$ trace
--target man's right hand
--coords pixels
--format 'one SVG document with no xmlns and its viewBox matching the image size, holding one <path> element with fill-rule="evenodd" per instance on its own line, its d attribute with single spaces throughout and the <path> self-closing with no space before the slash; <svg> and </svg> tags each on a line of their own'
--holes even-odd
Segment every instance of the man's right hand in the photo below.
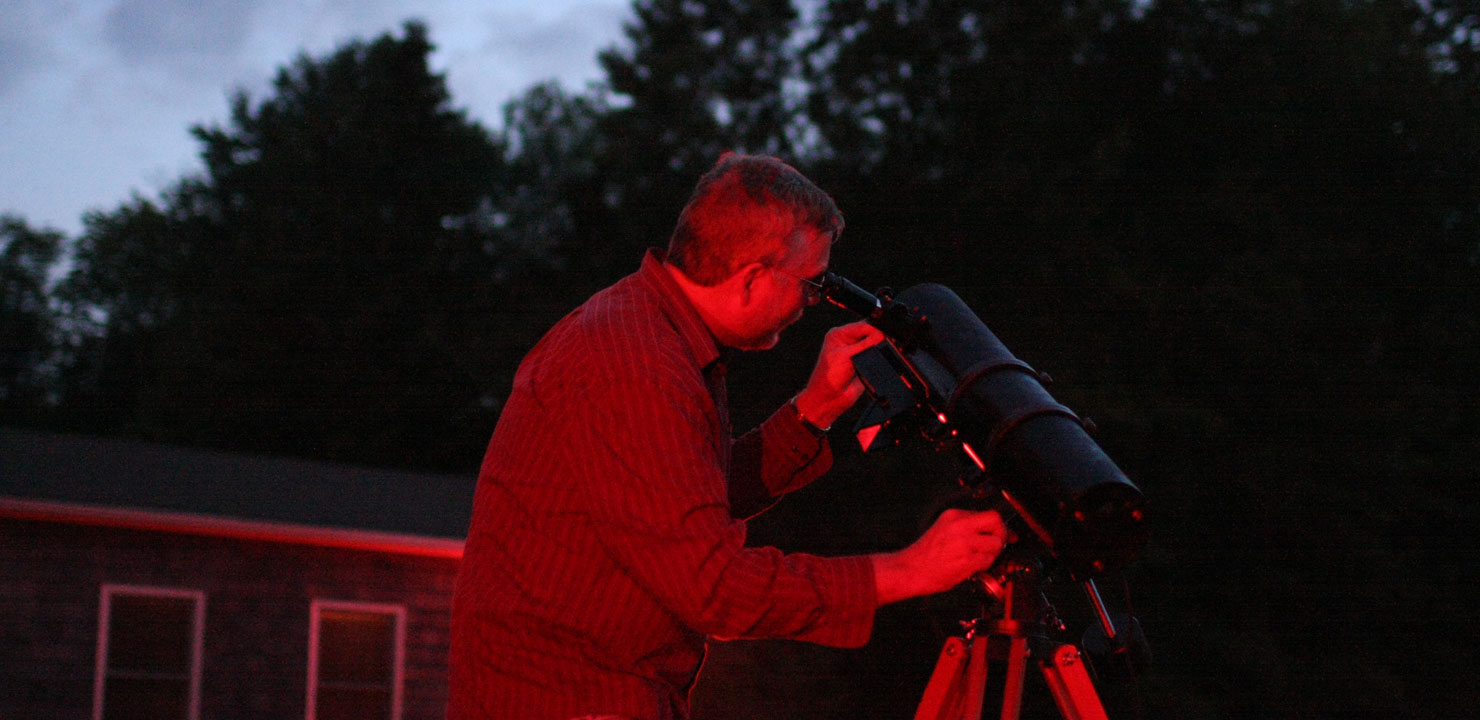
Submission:
<svg viewBox="0 0 1480 720">
<path fill-rule="evenodd" d="M 915 543 L 900 551 L 872 555 L 877 587 L 877 601 L 880 606 L 913 597 L 945 591 L 988 568 L 994 563 L 1007 541 L 1008 532 L 997 511 L 974 511 L 948 508 Z"/>
<path fill-rule="evenodd" d="M 798 411 L 819 427 L 829 427 L 838 416 L 850 409 L 864 391 L 863 383 L 857 376 L 851 361 L 853 356 L 883 341 L 884 335 L 878 329 L 864 321 L 859 321 L 833 328 L 826 334 L 818 360 L 806 387 L 795 398 Z"/>
</svg>

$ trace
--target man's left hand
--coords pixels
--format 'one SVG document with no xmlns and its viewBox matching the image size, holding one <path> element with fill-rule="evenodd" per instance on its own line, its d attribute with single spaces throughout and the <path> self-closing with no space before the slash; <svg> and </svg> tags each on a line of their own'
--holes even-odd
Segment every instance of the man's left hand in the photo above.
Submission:
<svg viewBox="0 0 1480 720">
<path fill-rule="evenodd" d="M 882 341 L 885 336 L 876 328 L 863 320 L 831 329 L 826 335 L 816 364 L 806 387 L 795 399 L 798 412 L 810 422 L 820 428 L 827 428 L 854 404 L 865 389 L 851 361 L 852 357 Z"/>
</svg>

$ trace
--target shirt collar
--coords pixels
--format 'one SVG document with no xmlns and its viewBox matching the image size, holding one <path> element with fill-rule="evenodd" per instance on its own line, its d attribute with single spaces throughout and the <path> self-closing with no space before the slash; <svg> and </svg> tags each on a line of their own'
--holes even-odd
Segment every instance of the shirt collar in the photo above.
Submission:
<svg viewBox="0 0 1480 720">
<path fill-rule="evenodd" d="M 673 325 L 698 367 L 707 370 L 714 369 L 723 374 L 726 357 L 696 309 L 663 265 L 666 253 L 661 249 L 650 247 L 637 274 L 640 280 L 651 289 L 658 300 L 659 308 Z"/>
</svg>

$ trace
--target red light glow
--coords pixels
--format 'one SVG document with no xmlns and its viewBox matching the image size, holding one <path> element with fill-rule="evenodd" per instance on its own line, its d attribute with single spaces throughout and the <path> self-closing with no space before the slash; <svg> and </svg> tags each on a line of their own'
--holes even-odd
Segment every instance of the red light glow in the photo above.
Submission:
<svg viewBox="0 0 1480 720">
<path fill-rule="evenodd" d="M 980 457 L 968 443 L 963 442 L 961 446 L 963 450 L 972 461 L 981 471 L 985 472 L 986 467 L 983 461 Z"/>
<path fill-rule="evenodd" d="M 453 559 L 461 559 L 463 552 L 463 541 L 459 539 L 422 536 L 371 530 L 315 526 L 260 520 L 247 520 L 198 514 L 4 498 L 0 498 L 0 517 L 230 538 L 340 548 Z"/>
</svg>

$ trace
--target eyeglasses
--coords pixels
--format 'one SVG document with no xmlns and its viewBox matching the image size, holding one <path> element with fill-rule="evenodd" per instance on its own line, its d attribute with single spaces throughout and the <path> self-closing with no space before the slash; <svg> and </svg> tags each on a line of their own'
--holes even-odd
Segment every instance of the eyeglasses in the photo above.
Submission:
<svg viewBox="0 0 1480 720">
<path fill-rule="evenodd" d="M 804 284 L 804 295 L 809 302 L 820 298 L 824 287 L 824 279 L 828 272 L 827 268 L 810 278 L 805 278 L 784 269 L 777 267 L 770 267 L 770 269 L 798 280 Z"/>
</svg>

